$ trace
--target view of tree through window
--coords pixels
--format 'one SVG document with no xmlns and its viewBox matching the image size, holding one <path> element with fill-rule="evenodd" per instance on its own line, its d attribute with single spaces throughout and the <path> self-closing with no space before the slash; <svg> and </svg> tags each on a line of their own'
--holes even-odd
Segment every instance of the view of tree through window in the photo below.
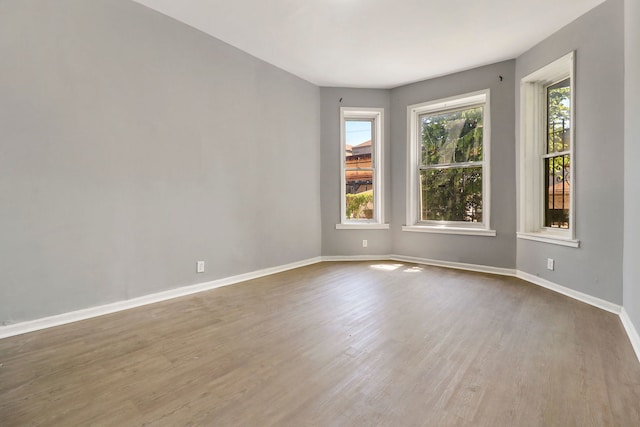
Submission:
<svg viewBox="0 0 640 427">
<path fill-rule="evenodd" d="M 421 135 L 420 168 L 419 166 L 421 203 L 420 210 L 420 220 L 425 221 L 449 221 L 482 222 L 483 132 L 483 106 L 477 106 L 459 110 L 425 114 L 419 116 Z"/>
<path fill-rule="evenodd" d="M 555 228 L 569 228 L 570 192 L 570 166 L 571 162 L 570 155 L 570 102 L 571 98 L 570 85 L 570 79 L 566 79 L 548 87 L 546 92 L 547 114 L 547 127 L 546 154 L 544 158 L 544 167 L 546 171 L 545 214 L 545 226 Z"/>
<path fill-rule="evenodd" d="M 374 205 L 374 177 L 372 141 L 373 133 L 373 120 L 369 119 L 360 120 L 345 120 L 346 141 L 344 157 L 345 165 L 345 196 L 346 218 L 368 220 L 373 219 Z"/>
</svg>

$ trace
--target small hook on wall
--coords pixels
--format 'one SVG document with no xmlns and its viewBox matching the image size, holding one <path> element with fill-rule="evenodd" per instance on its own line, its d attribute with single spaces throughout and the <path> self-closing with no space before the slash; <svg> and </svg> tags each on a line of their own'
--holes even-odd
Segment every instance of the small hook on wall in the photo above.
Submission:
<svg viewBox="0 0 640 427">
<path fill-rule="evenodd" d="M 500 82 L 501 81 L 503 81 L 503 76 L 499 75 Z"/>
</svg>

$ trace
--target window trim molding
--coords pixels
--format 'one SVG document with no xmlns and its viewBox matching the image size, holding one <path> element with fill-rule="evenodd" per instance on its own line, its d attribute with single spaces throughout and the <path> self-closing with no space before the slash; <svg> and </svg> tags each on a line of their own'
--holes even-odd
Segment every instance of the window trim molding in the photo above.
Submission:
<svg viewBox="0 0 640 427">
<path fill-rule="evenodd" d="M 580 243 L 579 240 L 556 237 L 552 235 L 543 233 L 537 233 L 517 232 L 517 236 L 519 239 L 536 241 L 564 246 L 573 247 L 578 248 Z"/>
<path fill-rule="evenodd" d="M 358 107 L 340 107 L 340 149 L 339 153 L 340 175 L 340 222 L 336 225 L 336 229 L 389 229 L 389 224 L 384 223 L 384 155 L 383 151 L 384 143 L 384 108 Z M 345 174 L 346 170 L 345 157 L 346 147 L 345 124 L 350 119 L 371 119 L 373 123 L 372 148 L 372 157 L 374 200 L 374 214 L 372 220 L 355 219 L 347 219 L 345 215 L 346 210 L 345 191 L 346 185 Z"/>
<path fill-rule="evenodd" d="M 575 177 L 575 84 L 575 50 L 565 55 L 529 74 L 520 80 L 520 112 L 519 168 L 518 203 L 519 209 L 517 238 L 579 248 L 579 242 L 576 238 L 575 205 L 576 182 Z M 565 78 L 570 78 L 571 98 L 570 118 L 571 122 L 569 154 L 572 166 L 569 171 L 569 178 L 571 185 L 569 208 L 569 229 L 557 229 L 544 226 L 544 171 L 542 159 L 545 151 L 546 108 L 545 93 L 546 87 Z"/>
<path fill-rule="evenodd" d="M 471 227 L 446 226 L 442 225 L 439 226 L 435 225 L 416 225 L 414 226 L 402 226 L 402 231 L 443 234 L 466 235 L 488 236 L 495 237 L 498 233 L 494 230 L 485 228 Z"/>
<path fill-rule="evenodd" d="M 385 229 L 389 229 L 390 227 L 389 223 L 366 222 L 359 223 L 355 223 L 349 222 L 351 223 L 347 223 L 335 224 L 335 228 L 340 230 L 351 229 L 368 229 L 372 230 Z"/>
<path fill-rule="evenodd" d="M 486 89 L 407 106 L 407 129 L 408 135 L 407 142 L 406 201 L 406 225 L 402 226 L 402 231 L 491 236 L 495 236 L 496 232 L 490 228 L 491 186 L 490 162 L 491 154 L 491 124 L 490 89 Z M 431 221 L 419 221 L 419 183 L 417 175 L 419 169 L 418 160 L 419 145 L 418 126 L 419 116 L 422 114 L 474 106 L 482 103 L 484 107 L 483 114 L 484 129 L 483 140 L 483 158 L 482 162 L 483 174 L 483 223 L 467 223 L 460 221 L 449 222 Z"/>
</svg>

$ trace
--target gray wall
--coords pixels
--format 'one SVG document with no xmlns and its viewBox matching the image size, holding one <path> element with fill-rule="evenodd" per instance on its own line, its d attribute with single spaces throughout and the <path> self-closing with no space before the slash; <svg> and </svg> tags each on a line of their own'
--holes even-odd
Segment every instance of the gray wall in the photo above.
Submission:
<svg viewBox="0 0 640 427">
<path fill-rule="evenodd" d="M 321 195 L 322 217 L 322 254 L 329 256 L 352 255 L 389 255 L 391 246 L 389 230 L 336 230 L 335 225 L 340 222 L 340 111 L 340 107 L 384 108 L 384 154 L 383 158 L 385 174 L 384 185 L 385 198 L 384 203 L 385 222 L 389 222 L 391 215 L 391 187 L 392 171 L 390 167 L 390 90 L 330 88 L 321 88 L 321 178 L 322 186 Z M 367 248 L 362 248 L 362 242 L 365 238 L 368 242 Z"/>
<path fill-rule="evenodd" d="M 0 325 L 29 320 L 318 256 L 321 250 L 319 180 L 320 133 L 319 88 L 180 23 L 130 1 L 99 0 L 33 1 L 0 1 Z M 195 260 L 206 260 L 207 273 L 195 275 Z"/>
<path fill-rule="evenodd" d="M 622 303 L 623 215 L 624 109 L 623 64 L 623 0 L 609 0 L 581 17 L 516 59 L 516 106 L 519 106 L 519 82 L 521 78 L 571 51 L 576 49 L 575 104 L 575 170 L 576 230 L 581 248 L 573 248 L 519 239 L 517 243 L 517 265 L 518 269 L 584 293 L 618 304 Z M 555 258 L 555 271 L 546 270 L 546 258 Z M 516 122 L 517 136 L 519 131 L 518 120 Z"/>
<path fill-rule="evenodd" d="M 640 128 L 637 121 L 640 116 L 640 25 L 637 20 L 640 15 L 640 3 L 636 0 L 626 0 L 625 7 L 625 155 L 624 232 L 624 306 L 636 329 L 640 333 L 640 191 L 638 187 L 640 183 L 640 168 L 637 163 L 640 158 Z"/>
<path fill-rule="evenodd" d="M 514 61 L 508 61 L 392 89 L 391 107 L 392 205 L 392 253 L 401 255 L 508 268 L 515 268 L 515 231 L 516 223 L 515 210 L 516 198 L 515 187 L 514 114 Z M 497 237 L 452 235 L 409 232 L 402 232 L 401 227 L 406 221 L 406 188 L 407 106 L 414 104 L 472 92 L 488 88 L 491 93 L 491 227 L 497 231 Z"/>
</svg>

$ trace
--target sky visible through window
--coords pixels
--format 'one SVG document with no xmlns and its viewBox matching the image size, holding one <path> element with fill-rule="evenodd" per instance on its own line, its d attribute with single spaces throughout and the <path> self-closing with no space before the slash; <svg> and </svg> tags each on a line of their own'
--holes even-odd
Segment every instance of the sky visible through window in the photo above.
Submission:
<svg viewBox="0 0 640 427">
<path fill-rule="evenodd" d="M 371 121 L 345 121 L 346 144 L 348 145 L 355 146 L 364 142 L 371 140 Z"/>
</svg>

